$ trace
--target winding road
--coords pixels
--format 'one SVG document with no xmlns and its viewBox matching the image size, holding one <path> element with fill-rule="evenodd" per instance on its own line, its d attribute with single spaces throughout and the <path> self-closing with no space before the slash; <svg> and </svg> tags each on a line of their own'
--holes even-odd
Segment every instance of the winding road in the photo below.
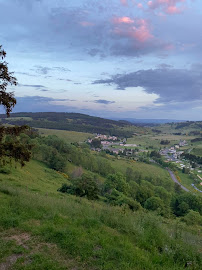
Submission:
<svg viewBox="0 0 202 270">
<path fill-rule="evenodd" d="M 179 185 L 180 185 L 181 188 L 187 192 L 189 192 L 191 191 L 187 189 L 187 188 L 180 184 L 175 175 L 170 169 L 167 169 L 167 170 L 169 173 L 173 181 Z"/>
</svg>

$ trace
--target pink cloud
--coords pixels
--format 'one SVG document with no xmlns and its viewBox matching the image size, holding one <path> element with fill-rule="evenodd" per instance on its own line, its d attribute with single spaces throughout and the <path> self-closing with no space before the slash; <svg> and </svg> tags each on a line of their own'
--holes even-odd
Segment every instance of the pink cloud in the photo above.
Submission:
<svg viewBox="0 0 202 270">
<path fill-rule="evenodd" d="M 128 24 L 133 24 L 134 23 L 134 19 L 133 21 L 130 17 L 117 17 L 113 18 L 113 23 L 116 24 L 123 24 L 121 23 Z"/>
<path fill-rule="evenodd" d="M 92 23 L 87 21 L 86 21 L 79 22 L 80 25 L 84 27 L 94 26 L 94 23 Z"/>
<path fill-rule="evenodd" d="M 142 3 L 138 3 L 137 6 L 139 9 L 142 9 L 143 7 Z"/>
<path fill-rule="evenodd" d="M 121 27 L 116 27 L 113 32 L 115 32 L 113 33 L 122 37 L 129 38 L 136 40 L 141 43 L 144 43 L 153 38 L 153 36 L 150 31 L 149 26 L 147 21 L 143 19 L 136 19 L 133 26 Z"/>
<path fill-rule="evenodd" d="M 125 6 L 129 5 L 128 4 L 128 0 L 120 0 L 121 4 Z"/>
<path fill-rule="evenodd" d="M 175 14 L 183 12 L 181 11 L 183 10 L 175 6 L 168 6 L 165 11 L 166 13 L 171 14 Z"/>
<path fill-rule="evenodd" d="M 183 9 L 177 6 L 178 5 L 183 3 L 187 0 L 151 0 L 147 2 L 148 7 L 153 10 L 158 9 L 162 9 L 165 13 L 170 14 L 172 14 L 181 13 Z"/>
</svg>

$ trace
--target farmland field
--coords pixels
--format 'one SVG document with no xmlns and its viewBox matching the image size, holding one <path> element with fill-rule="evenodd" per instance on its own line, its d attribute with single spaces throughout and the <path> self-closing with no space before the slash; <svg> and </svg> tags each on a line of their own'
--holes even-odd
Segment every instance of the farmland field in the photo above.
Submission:
<svg viewBox="0 0 202 270">
<path fill-rule="evenodd" d="M 60 130 L 50 129 L 38 128 L 39 134 L 45 136 L 51 135 L 55 135 L 62 139 L 66 142 L 70 143 L 79 142 L 83 142 L 88 139 L 88 138 L 94 136 L 90 133 L 87 133 L 71 131 Z"/>
</svg>

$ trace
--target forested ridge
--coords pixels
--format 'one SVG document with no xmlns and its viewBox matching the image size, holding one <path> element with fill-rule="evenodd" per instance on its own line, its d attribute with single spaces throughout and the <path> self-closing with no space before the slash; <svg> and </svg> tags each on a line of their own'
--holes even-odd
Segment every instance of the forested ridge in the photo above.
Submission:
<svg viewBox="0 0 202 270">
<path fill-rule="evenodd" d="M 47 112 L 43 113 L 19 113 L 11 114 L 11 118 L 7 119 L 5 115 L 1 114 L 0 117 L 2 123 L 8 123 L 16 125 L 28 125 L 32 127 L 39 128 L 43 128 L 64 130 L 84 132 L 95 133 L 99 133 L 113 135 L 121 137 L 128 137 L 132 136 L 133 132 L 133 125 L 126 121 L 117 121 L 96 117 L 91 116 L 83 114 L 75 113 L 56 113 Z M 27 119 L 24 117 L 30 117 Z"/>
</svg>

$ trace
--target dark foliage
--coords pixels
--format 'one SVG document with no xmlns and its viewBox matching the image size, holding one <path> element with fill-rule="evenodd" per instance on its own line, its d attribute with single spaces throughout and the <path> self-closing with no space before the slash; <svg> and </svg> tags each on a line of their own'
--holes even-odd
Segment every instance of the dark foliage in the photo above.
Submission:
<svg viewBox="0 0 202 270">
<path fill-rule="evenodd" d="M 130 128 L 131 124 L 127 122 L 110 120 L 77 113 L 57 113 L 46 112 L 42 113 L 18 113 L 12 114 L 12 120 L 9 120 L 9 123 L 12 124 L 22 125 L 27 124 L 32 127 L 39 128 L 43 128 L 74 131 L 82 132 L 97 133 L 105 134 L 113 136 L 117 136 L 123 138 L 127 138 L 133 136 L 133 131 L 125 129 L 123 128 Z M 14 120 L 15 117 L 30 117 L 34 120 L 30 121 L 20 119 Z M 1 114 L 0 117 L 4 123 L 7 123 L 8 121 L 5 116 Z"/>
<path fill-rule="evenodd" d="M 6 111 L 7 116 L 9 116 L 9 115 L 16 103 L 16 99 L 14 98 L 14 94 L 11 92 L 6 92 L 6 91 L 8 84 L 13 85 L 17 85 L 17 81 L 16 79 L 11 72 L 8 71 L 8 63 L 4 60 L 6 56 L 6 52 L 2 49 L 2 45 L 0 45 L 0 105 L 3 105 Z"/>
<path fill-rule="evenodd" d="M 161 140 L 160 144 L 165 145 L 167 145 L 171 142 L 168 140 Z"/>
<path fill-rule="evenodd" d="M 185 154 L 182 154 L 182 158 L 183 157 L 186 159 L 190 160 L 190 161 L 195 163 L 202 164 L 202 157 L 187 153 L 183 153 Z"/>
<path fill-rule="evenodd" d="M 19 135 L 29 127 L 24 125 L 20 127 L 14 126 L 16 127 L 8 127 L 0 126 L 0 164 L 1 166 L 13 160 L 16 162 L 20 162 L 23 167 L 25 165 L 25 161 L 29 161 L 31 154 L 30 149 L 31 151 L 31 145 L 22 144 L 19 140 Z M 10 83 L 10 85 L 17 85 L 17 80 L 12 73 L 8 71 L 8 63 L 4 60 L 6 56 L 6 52 L 3 50 L 0 44 L 0 105 L 3 105 L 6 111 L 6 115 L 9 116 L 12 110 L 16 103 L 13 92 L 6 92 L 7 87 Z"/>
<path fill-rule="evenodd" d="M 71 185 L 63 184 L 61 188 L 58 189 L 58 191 L 65 193 L 67 193 L 81 197 L 85 197 L 89 199 L 89 200 L 93 200 L 98 199 L 99 191 L 98 185 L 93 175 L 89 173 L 85 173 L 79 178 L 73 179 Z"/>
</svg>

